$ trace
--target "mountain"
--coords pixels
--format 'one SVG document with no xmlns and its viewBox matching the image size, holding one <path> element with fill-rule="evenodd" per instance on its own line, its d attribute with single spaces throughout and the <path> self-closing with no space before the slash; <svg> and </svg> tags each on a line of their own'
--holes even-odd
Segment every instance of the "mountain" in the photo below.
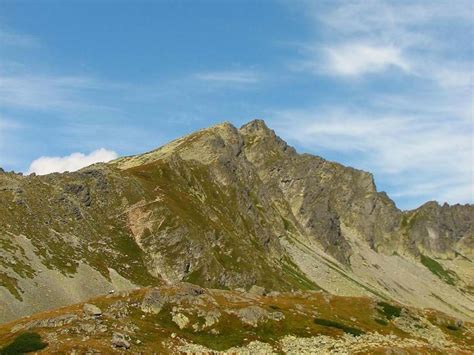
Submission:
<svg viewBox="0 0 474 355">
<path fill-rule="evenodd" d="M 255 285 L 279 292 L 318 290 L 343 297 L 370 297 L 385 302 L 397 302 L 408 307 L 431 308 L 465 321 L 474 320 L 474 205 L 441 205 L 431 201 L 412 211 L 400 211 L 384 192 L 377 192 L 372 174 L 307 154 L 299 154 L 281 139 L 260 120 L 255 120 L 238 129 L 228 122 L 198 131 L 150 152 L 88 167 L 76 172 L 39 176 L 0 172 L 0 321 L 8 321 L 35 313 L 83 301 L 109 292 L 146 287 L 162 287 L 184 281 L 210 289 L 234 290 Z"/>
</svg>

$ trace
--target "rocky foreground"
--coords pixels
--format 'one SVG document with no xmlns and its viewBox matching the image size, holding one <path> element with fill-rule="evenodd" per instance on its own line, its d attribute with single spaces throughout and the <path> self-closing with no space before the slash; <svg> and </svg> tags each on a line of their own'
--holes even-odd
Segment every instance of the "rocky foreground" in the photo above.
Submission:
<svg viewBox="0 0 474 355">
<path fill-rule="evenodd" d="M 275 353 L 300 354 L 309 353 L 323 354 L 392 353 L 417 354 L 424 353 L 471 354 L 474 350 L 474 324 L 456 319 L 434 310 L 420 310 L 366 297 L 349 298 L 331 295 L 322 291 L 299 291 L 290 293 L 268 292 L 262 287 L 254 286 L 247 291 L 243 290 L 230 291 L 204 288 L 188 283 L 114 293 L 78 304 L 38 314 L 0 326 L 0 354 L 15 354 L 18 349 L 35 350 L 39 353 L 92 354 L 125 353 L 145 354 L 188 353 L 270 354 Z"/>
</svg>

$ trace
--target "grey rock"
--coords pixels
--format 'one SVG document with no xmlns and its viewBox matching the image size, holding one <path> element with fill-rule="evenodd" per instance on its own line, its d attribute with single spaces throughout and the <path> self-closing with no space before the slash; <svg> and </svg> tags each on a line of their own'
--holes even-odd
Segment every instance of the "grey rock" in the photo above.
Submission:
<svg viewBox="0 0 474 355">
<path fill-rule="evenodd" d="M 130 343 L 125 337 L 123 334 L 114 332 L 116 333 L 113 333 L 112 341 L 111 342 L 113 347 L 118 348 L 130 349 Z"/>
<path fill-rule="evenodd" d="M 266 295 L 266 289 L 260 286 L 254 285 L 249 289 L 248 293 L 253 294 L 251 295 L 264 296 Z"/>
<path fill-rule="evenodd" d="M 69 324 L 78 319 L 77 315 L 73 314 L 66 314 L 56 317 L 39 320 L 32 321 L 25 324 L 19 324 L 13 327 L 11 331 L 16 332 L 20 330 L 27 330 L 35 328 L 51 328 L 60 327 Z"/>
<path fill-rule="evenodd" d="M 83 307 L 83 311 L 86 315 L 93 316 L 101 316 L 102 314 L 102 312 L 100 308 L 92 304 L 86 303 L 85 303 Z"/>
<path fill-rule="evenodd" d="M 180 329 L 184 329 L 189 323 L 189 318 L 185 315 L 181 313 L 177 313 L 172 316 L 172 320 L 177 324 Z"/>
<path fill-rule="evenodd" d="M 85 332 L 87 333 L 91 333 L 95 331 L 96 329 L 96 325 L 93 323 L 84 323 L 80 324 L 80 329 Z"/>
<path fill-rule="evenodd" d="M 269 318 L 270 312 L 269 312 L 262 308 L 258 306 L 250 306 L 243 308 L 239 309 L 235 312 L 242 321 L 243 322 L 253 326 L 257 326 L 259 321 Z"/>
<path fill-rule="evenodd" d="M 153 288 L 147 292 L 141 304 L 141 310 L 146 313 L 157 314 L 161 311 L 162 307 L 168 302 L 169 296 L 162 294 L 159 288 Z"/>
</svg>

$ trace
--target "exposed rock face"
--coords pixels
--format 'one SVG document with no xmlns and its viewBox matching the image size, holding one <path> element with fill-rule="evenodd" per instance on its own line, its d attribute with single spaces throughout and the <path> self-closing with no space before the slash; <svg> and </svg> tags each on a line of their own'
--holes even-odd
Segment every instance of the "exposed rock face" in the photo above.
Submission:
<svg viewBox="0 0 474 355">
<path fill-rule="evenodd" d="M 474 316 L 473 293 L 474 287 L 473 246 L 474 206 L 441 206 L 429 203 L 413 211 L 401 212 L 385 193 L 377 191 L 371 174 L 306 154 L 299 154 L 282 140 L 259 119 L 238 129 L 227 122 L 176 140 L 158 149 L 138 156 L 121 158 L 107 164 L 97 164 L 77 172 L 42 176 L 22 176 L 11 173 L 0 173 L 0 320 L 79 301 L 108 291 L 183 281 L 214 288 L 247 289 L 257 284 L 269 291 L 281 291 L 322 288 L 332 293 L 357 296 L 370 294 L 420 306 L 436 308 L 467 318 Z M 144 302 L 142 308 L 156 314 L 161 309 L 160 296 L 155 301 L 153 297 L 150 304 Z M 47 289 L 52 289 L 52 297 L 42 298 Z"/>
<path fill-rule="evenodd" d="M 293 216 L 307 234 L 318 240 L 323 246 L 325 250 L 344 263 L 349 263 L 351 249 L 341 232 L 341 222 L 355 227 L 373 248 L 395 230 L 399 224 L 400 212 L 384 193 L 377 193 L 372 175 L 362 171 L 345 167 L 339 164 L 327 161 L 319 157 L 308 155 L 299 155 L 261 121 L 257 120 L 243 126 L 241 130 L 245 142 L 244 151 L 247 157 L 254 165 L 263 182 L 273 187 L 273 191 L 279 192 L 289 204 Z"/>
<path fill-rule="evenodd" d="M 259 322 L 263 322 L 270 319 L 277 321 L 284 319 L 283 313 L 279 312 L 270 312 L 258 306 L 251 306 L 235 310 L 232 309 L 227 311 L 230 314 L 236 314 L 243 323 L 250 325 L 254 327 L 258 326 Z"/>
<path fill-rule="evenodd" d="M 454 258 L 458 255 L 462 255 L 472 261 L 474 253 L 474 206 L 470 205 L 456 205 L 450 206 L 445 203 L 442 207 L 436 202 L 429 202 L 413 211 L 406 212 L 402 221 L 402 228 L 405 232 L 405 236 L 409 247 L 416 252 L 447 258 Z"/>
</svg>

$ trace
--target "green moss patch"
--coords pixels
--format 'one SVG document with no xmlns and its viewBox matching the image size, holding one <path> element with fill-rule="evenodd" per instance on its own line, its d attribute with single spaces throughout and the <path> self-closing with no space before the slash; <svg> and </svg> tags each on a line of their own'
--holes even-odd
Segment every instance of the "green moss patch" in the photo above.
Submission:
<svg viewBox="0 0 474 355">
<path fill-rule="evenodd" d="M 400 316 L 401 314 L 401 308 L 382 301 L 377 303 L 378 308 L 377 309 L 379 313 L 384 315 L 387 319 L 392 319 Z"/>
<path fill-rule="evenodd" d="M 388 321 L 384 320 L 385 319 L 376 318 L 375 321 L 376 322 L 381 325 L 386 326 L 388 325 Z"/>
<path fill-rule="evenodd" d="M 38 333 L 30 332 L 19 334 L 10 344 L 9 344 L 0 350 L 0 354 L 5 355 L 15 355 L 27 353 L 37 351 L 46 348 L 48 344 L 41 341 L 41 337 Z"/>
<path fill-rule="evenodd" d="M 447 283 L 454 286 L 457 280 L 457 275 L 452 271 L 448 271 L 443 268 L 441 264 L 425 255 L 421 254 L 421 263 L 442 280 Z"/>
<path fill-rule="evenodd" d="M 459 327 L 455 325 L 449 324 L 451 325 L 447 325 L 446 327 L 447 329 L 452 331 L 456 331 L 460 330 L 460 327 Z"/>
<path fill-rule="evenodd" d="M 314 321 L 316 324 L 328 327 L 339 329 L 347 333 L 351 334 L 355 336 L 359 336 L 365 333 L 365 332 L 359 329 L 352 327 L 330 320 L 320 318 L 316 318 Z"/>
</svg>

